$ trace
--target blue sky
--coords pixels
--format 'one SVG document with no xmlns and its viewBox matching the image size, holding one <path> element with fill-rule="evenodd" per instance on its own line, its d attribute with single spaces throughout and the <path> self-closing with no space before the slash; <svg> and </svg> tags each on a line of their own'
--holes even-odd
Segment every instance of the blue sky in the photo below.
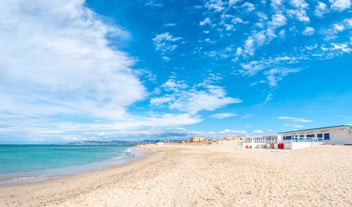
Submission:
<svg viewBox="0 0 352 207">
<path fill-rule="evenodd" d="M 345 124 L 352 125 L 352 11 L 351 0 L 260 0 L 256 1 L 234 0 L 199 0 L 195 1 L 157 0 L 104 0 L 71 0 L 35 1 L 5 0 L 0 6 L 0 43 L 1 47 L 0 74 L 0 143 L 66 142 L 82 140 L 96 140 L 186 138 L 192 136 L 221 137 L 231 135 L 270 135 L 282 131 Z"/>
</svg>

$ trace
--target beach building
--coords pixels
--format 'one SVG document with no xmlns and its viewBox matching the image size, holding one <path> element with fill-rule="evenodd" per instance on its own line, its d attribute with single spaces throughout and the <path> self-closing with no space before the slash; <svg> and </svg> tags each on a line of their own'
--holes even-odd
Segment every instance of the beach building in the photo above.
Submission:
<svg viewBox="0 0 352 207">
<path fill-rule="evenodd" d="M 262 148 L 279 149 L 281 148 L 295 150 L 322 144 L 352 145 L 352 127 L 348 125 L 339 125 L 335 126 L 307 129 L 283 132 L 281 132 L 277 135 L 267 136 L 251 137 L 247 137 L 243 139 L 242 145 L 242 149 L 258 149 Z"/>
<path fill-rule="evenodd" d="M 190 140 L 190 142 L 204 142 L 206 139 L 203 137 L 191 137 Z"/>
<path fill-rule="evenodd" d="M 242 144 L 242 149 L 246 149 L 251 148 L 249 149 L 262 148 L 272 148 L 272 149 L 276 147 L 277 149 L 277 145 L 280 140 L 280 137 L 277 135 L 272 135 L 268 136 L 264 136 L 248 137 L 244 138 Z"/>
<path fill-rule="evenodd" d="M 319 142 L 329 144 L 337 144 L 341 145 L 352 144 L 352 127 L 348 125 L 337 125 L 339 126 L 335 126 L 316 128 L 301 130 L 282 132 L 278 133 L 281 135 L 283 141 L 300 142 Z"/>
</svg>

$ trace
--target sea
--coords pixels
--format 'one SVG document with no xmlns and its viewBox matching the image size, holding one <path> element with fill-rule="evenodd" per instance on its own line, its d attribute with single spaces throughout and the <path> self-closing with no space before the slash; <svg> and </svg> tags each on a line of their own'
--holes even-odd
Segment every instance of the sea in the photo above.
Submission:
<svg viewBox="0 0 352 207">
<path fill-rule="evenodd" d="M 0 145 L 0 186 L 35 182 L 72 174 L 103 169 L 127 163 L 137 159 L 143 156 L 143 153 L 136 150 L 135 145 L 126 145 Z"/>
</svg>

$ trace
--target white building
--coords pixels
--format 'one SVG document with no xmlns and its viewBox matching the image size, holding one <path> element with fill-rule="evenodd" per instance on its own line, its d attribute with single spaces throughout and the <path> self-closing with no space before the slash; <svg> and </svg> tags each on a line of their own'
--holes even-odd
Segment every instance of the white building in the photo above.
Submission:
<svg viewBox="0 0 352 207">
<path fill-rule="evenodd" d="M 276 146 L 279 140 L 278 136 L 276 135 L 272 135 L 270 136 L 266 136 L 248 137 L 244 138 L 242 144 L 242 149 L 246 149 L 251 148 L 249 149 L 262 148 L 270 148 L 270 145 L 273 149 Z"/>
<path fill-rule="evenodd" d="M 280 132 L 281 137 L 283 141 L 287 140 L 291 140 L 293 142 L 306 142 L 304 141 L 313 142 L 321 142 L 329 144 L 337 144 L 341 145 L 348 144 L 352 144 L 352 127 L 347 125 L 338 125 L 340 126 L 336 126 L 317 128 L 309 129 L 292 131 L 284 132 Z"/>
</svg>

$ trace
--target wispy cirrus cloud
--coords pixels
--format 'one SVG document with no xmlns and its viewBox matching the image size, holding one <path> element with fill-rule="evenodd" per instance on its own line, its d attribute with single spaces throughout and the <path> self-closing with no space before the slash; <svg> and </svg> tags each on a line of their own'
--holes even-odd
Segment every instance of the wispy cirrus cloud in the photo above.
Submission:
<svg viewBox="0 0 352 207">
<path fill-rule="evenodd" d="M 155 46 L 155 49 L 161 53 L 162 57 L 165 61 L 169 61 L 170 59 L 168 55 L 170 53 L 175 50 L 178 46 L 177 42 L 183 38 L 179 37 L 176 37 L 167 32 L 160 34 L 158 34 L 152 39 Z"/>
<path fill-rule="evenodd" d="M 155 0 L 151 0 L 147 2 L 146 1 L 145 5 L 153 8 L 160 8 L 164 5 L 163 4 Z"/>
<path fill-rule="evenodd" d="M 217 114 L 213 114 L 210 116 L 211 118 L 222 119 L 236 116 L 238 115 L 234 113 L 215 113 Z"/>
<path fill-rule="evenodd" d="M 244 1 L 225 1 L 216 0 L 212 1 L 205 1 L 204 8 L 209 10 L 199 25 L 208 31 L 205 39 L 210 40 L 216 35 L 226 41 L 231 37 L 237 41 L 227 45 L 230 49 L 221 49 L 209 51 L 204 51 L 204 54 L 217 60 L 222 58 L 223 60 L 232 59 L 236 74 L 250 77 L 259 74 L 267 78 L 268 87 L 272 87 L 278 83 L 284 76 L 289 75 L 286 71 L 299 71 L 306 68 L 301 66 L 312 61 L 328 59 L 348 53 L 352 47 L 350 37 L 348 33 L 351 23 L 347 20 L 343 19 L 347 14 L 350 7 L 350 0 L 340 0 L 320 1 L 312 2 L 304 0 L 291 0 L 287 1 L 273 0 L 269 2 L 263 1 L 257 3 L 250 6 L 253 3 Z M 341 15 L 340 22 L 326 21 L 326 24 L 314 24 L 324 18 L 326 14 Z M 279 57 L 290 57 L 290 59 L 278 61 L 279 65 L 273 64 L 273 60 Z M 282 44 L 287 45 L 284 51 L 279 49 Z M 216 41 L 208 41 L 212 46 L 218 44 Z M 299 39 L 303 40 L 299 47 L 296 43 Z M 246 11 L 241 7 L 251 8 Z M 276 75 L 274 79 L 272 75 L 274 72 Z M 221 53 L 222 56 L 214 55 Z M 309 45 L 313 43 L 316 46 Z"/>
<path fill-rule="evenodd" d="M 313 121 L 311 120 L 310 120 L 302 118 L 293 117 L 285 116 L 278 116 L 280 117 L 276 117 L 281 120 L 286 120 L 296 122 L 309 123 Z"/>
<path fill-rule="evenodd" d="M 294 65 L 298 62 L 302 60 L 295 57 L 281 56 L 273 58 L 265 59 L 259 61 L 255 60 L 245 64 L 240 64 L 243 69 L 239 71 L 241 75 L 248 76 L 252 76 L 257 74 L 258 73 L 263 71 L 263 75 L 266 77 L 269 87 L 276 87 L 278 83 L 279 82 L 286 76 L 292 73 L 296 73 L 302 70 L 302 68 L 285 68 L 285 66 Z M 305 57 L 300 57 L 303 58 Z"/>
<path fill-rule="evenodd" d="M 298 68 L 294 69 L 280 68 L 278 69 L 271 69 L 267 71 L 264 73 L 267 77 L 269 86 L 272 87 L 276 87 L 279 81 L 281 81 L 283 78 L 291 73 L 296 73 L 300 71 L 301 69 Z"/>
</svg>

